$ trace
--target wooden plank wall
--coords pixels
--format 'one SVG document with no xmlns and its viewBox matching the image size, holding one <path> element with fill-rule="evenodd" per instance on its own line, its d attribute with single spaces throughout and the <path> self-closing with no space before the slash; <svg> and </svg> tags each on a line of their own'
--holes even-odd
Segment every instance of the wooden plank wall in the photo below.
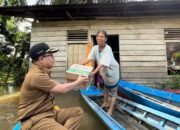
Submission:
<svg viewBox="0 0 180 130">
<path fill-rule="evenodd" d="M 87 27 L 81 26 L 82 25 L 75 27 L 73 25 L 69 26 L 68 24 L 64 25 L 60 22 L 46 22 L 38 23 L 34 22 L 32 26 L 31 41 L 31 46 L 37 43 L 41 42 L 45 42 L 50 45 L 49 46 L 57 48 L 59 48 L 60 51 L 54 54 L 55 58 L 55 65 L 53 69 L 52 68 L 52 72 L 51 76 L 55 79 L 62 83 L 65 82 L 65 72 L 68 66 L 68 43 L 74 44 L 79 43 L 83 43 L 81 42 L 67 42 L 67 30 L 83 29 L 87 29 Z M 84 43 L 87 42 L 86 40 Z"/>
<path fill-rule="evenodd" d="M 68 44 L 68 53 L 67 58 L 68 56 L 67 61 L 68 63 L 67 64 L 68 69 L 71 65 L 75 63 L 78 64 L 85 58 L 86 50 L 86 43 L 81 44 L 83 43 L 71 43 L 73 44 Z"/>
<path fill-rule="evenodd" d="M 31 39 L 31 45 L 33 45 L 37 43 L 42 42 L 48 43 L 51 47 L 59 48 L 60 51 L 54 54 L 56 60 L 55 61 L 55 66 L 52 71 L 52 76 L 53 78 L 58 80 L 58 81 L 62 82 L 64 81 L 64 77 L 67 64 L 67 60 L 66 62 L 67 56 L 67 50 L 66 35 L 66 31 L 61 29 L 62 28 L 50 27 L 52 26 L 48 26 L 46 27 L 34 27 L 32 28 Z"/>
<path fill-rule="evenodd" d="M 160 82 L 165 79 L 168 78 L 167 73 L 166 47 L 166 42 L 164 39 L 164 28 L 180 28 L 180 18 L 172 18 L 174 17 L 168 18 L 159 18 L 130 18 L 115 20 L 100 20 L 78 21 L 68 21 L 50 22 L 46 22 L 34 23 L 32 29 L 32 36 L 31 40 L 32 44 L 43 41 L 51 45 L 49 46 L 59 47 L 61 51 L 55 54 L 56 58 L 56 65 L 53 71 L 53 77 L 60 81 L 64 81 L 64 73 L 67 68 L 68 41 L 66 39 L 67 35 L 65 30 L 82 29 L 87 29 L 89 32 L 89 40 L 91 39 L 91 35 L 95 35 L 98 30 L 106 30 L 108 34 L 119 35 L 119 42 L 120 68 L 121 74 L 120 72 L 121 79 L 132 81 L 138 83 L 143 83 L 148 85 L 152 85 L 156 82 Z"/>
</svg>

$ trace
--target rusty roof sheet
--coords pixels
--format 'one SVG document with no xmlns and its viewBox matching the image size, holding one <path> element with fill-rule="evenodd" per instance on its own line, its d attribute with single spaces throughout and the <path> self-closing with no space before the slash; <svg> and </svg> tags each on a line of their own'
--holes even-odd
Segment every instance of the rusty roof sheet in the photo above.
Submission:
<svg viewBox="0 0 180 130">
<path fill-rule="evenodd" d="M 58 5 L 41 5 L 27 6 L 5 7 L 0 7 L 0 14 L 3 15 L 28 18 L 33 18 L 40 21 L 55 20 L 83 20 L 94 19 L 111 18 L 132 17 L 156 16 L 179 16 L 180 14 L 180 1 L 178 0 L 174 0 L 170 1 L 153 1 L 131 2 L 122 3 L 104 4 L 84 4 L 78 5 L 80 4 Z"/>
</svg>

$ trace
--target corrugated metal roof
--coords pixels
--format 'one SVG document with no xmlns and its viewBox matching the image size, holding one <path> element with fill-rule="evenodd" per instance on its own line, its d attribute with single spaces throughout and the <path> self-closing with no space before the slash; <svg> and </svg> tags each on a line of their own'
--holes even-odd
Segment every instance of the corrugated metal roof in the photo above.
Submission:
<svg viewBox="0 0 180 130">
<path fill-rule="evenodd" d="M 54 5 L 42 5 L 28 6 L 6 7 L 0 7 L 0 14 L 2 15 L 6 15 L 20 17 L 32 18 L 36 19 L 40 21 L 55 20 L 84 20 L 91 19 L 114 18 L 129 17 L 160 16 L 172 16 L 176 15 L 179 16 L 180 14 L 180 1 L 178 0 L 173 0 L 169 1 L 147 1 L 135 2 L 131 2 L 104 4 L 101 3 L 97 4 L 82 4 Z"/>
</svg>

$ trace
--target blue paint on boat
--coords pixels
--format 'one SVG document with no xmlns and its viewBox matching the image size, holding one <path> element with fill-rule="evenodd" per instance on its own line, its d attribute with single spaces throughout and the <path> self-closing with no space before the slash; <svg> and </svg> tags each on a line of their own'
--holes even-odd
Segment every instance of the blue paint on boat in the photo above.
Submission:
<svg viewBox="0 0 180 130">
<path fill-rule="evenodd" d="M 180 95 L 165 91 L 156 89 L 154 88 L 143 85 L 130 82 L 125 81 L 123 80 L 119 80 L 119 86 L 122 87 L 129 88 L 133 90 L 141 92 L 145 94 L 147 94 L 151 96 L 162 98 L 162 99 L 167 100 L 174 102 L 180 103 Z"/>
<path fill-rule="evenodd" d="M 82 93 L 87 96 L 102 96 L 103 95 L 103 91 L 99 89 L 95 86 L 88 86 L 87 89 L 81 89 L 81 93 Z"/>
<path fill-rule="evenodd" d="M 14 126 L 13 130 L 21 130 L 21 122 L 20 121 Z"/>
<path fill-rule="evenodd" d="M 84 89 L 79 90 L 81 91 L 81 94 L 83 98 L 87 103 L 93 110 L 101 119 L 107 126 L 109 129 L 114 130 L 126 130 L 126 128 L 125 128 L 119 123 L 115 120 L 109 115 L 105 112 L 104 111 L 103 109 L 99 107 L 96 103 L 91 100 L 89 99 L 91 98 L 89 98 L 82 93 L 83 92 L 82 90 Z"/>
<path fill-rule="evenodd" d="M 126 111 L 129 114 L 133 116 L 139 120 L 140 121 L 142 121 L 146 123 L 152 127 L 152 129 L 155 128 L 161 130 L 180 130 L 180 118 L 174 116 L 157 110 L 147 106 L 129 100 L 121 97 L 117 97 L 116 107 L 117 111 L 115 112 L 118 112 L 122 110 Z M 114 118 L 110 116 L 104 111 L 100 107 L 95 101 L 96 100 L 91 100 L 97 98 L 95 94 L 94 97 L 89 97 L 83 94 L 82 91 L 84 89 L 81 89 L 81 94 L 86 103 L 89 105 L 100 118 L 108 127 L 111 130 L 123 130 L 127 128 L 130 129 L 127 126 L 125 127 L 122 126 L 120 120 L 115 120 L 119 118 L 118 117 Z M 124 119 L 128 119 L 126 116 Z M 121 116 L 120 114 L 119 116 Z M 140 128 L 139 126 L 138 128 Z M 127 121 L 128 123 L 128 120 Z"/>
<path fill-rule="evenodd" d="M 129 98 L 131 100 L 144 105 L 160 111 L 167 113 L 176 117 L 180 117 L 180 108 L 177 106 L 172 105 L 164 102 L 160 100 L 155 99 L 154 97 L 164 98 L 162 99 L 165 100 L 171 100 L 171 101 L 179 103 L 180 101 L 180 95 L 174 94 L 172 93 L 159 90 L 145 86 L 137 84 L 124 81 L 120 80 L 118 90 L 123 94 Z M 151 95 L 152 97 L 149 97 L 146 95 Z M 137 93 L 140 92 L 142 93 Z"/>
<path fill-rule="evenodd" d="M 144 122 L 145 122 L 151 126 L 152 126 L 160 130 L 180 130 L 180 118 L 162 112 L 149 107 L 143 105 L 129 100 L 121 97 L 117 97 L 117 101 L 118 99 L 119 103 L 117 103 L 117 108 L 120 108 L 132 115 L 138 119 Z"/>
</svg>

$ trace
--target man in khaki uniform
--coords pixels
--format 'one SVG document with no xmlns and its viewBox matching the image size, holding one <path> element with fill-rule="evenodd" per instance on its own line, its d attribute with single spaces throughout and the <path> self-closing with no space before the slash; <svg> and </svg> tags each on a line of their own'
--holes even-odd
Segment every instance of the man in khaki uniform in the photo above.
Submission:
<svg viewBox="0 0 180 130">
<path fill-rule="evenodd" d="M 53 53 L 57 52 L 59 50 L 50 48 L 47 44 L 43 43 L 39 43 L 31 47 L 29 55 L 32 59 L 32 65 L 26 75 L 23 83 L 21 89 L 20 101 L 18 115 L 18 120 L 21 121 L 22 125 L 22 130 L 30 130 L 28 129 L 35 130 L 77 130 L 80 124 L 80 120 L 81 120 L 83 114 L 83 110 L 79 107 L 76 107 L 64 109 L 60 109 L 58 110 L 54 108 L 54 102 L 53 104 L 54 97 L 52 93 L 65 93 L 71 90 L 79 85 L 83 83 L 88 83 L 88 78 L 79 76 L 77 80 L 73 82 L 64 84 L 61 84 L 54 80 L 50 78 L 50 70 L 53 66 L 54 64 L 54 60 Z"/>
</svg>

